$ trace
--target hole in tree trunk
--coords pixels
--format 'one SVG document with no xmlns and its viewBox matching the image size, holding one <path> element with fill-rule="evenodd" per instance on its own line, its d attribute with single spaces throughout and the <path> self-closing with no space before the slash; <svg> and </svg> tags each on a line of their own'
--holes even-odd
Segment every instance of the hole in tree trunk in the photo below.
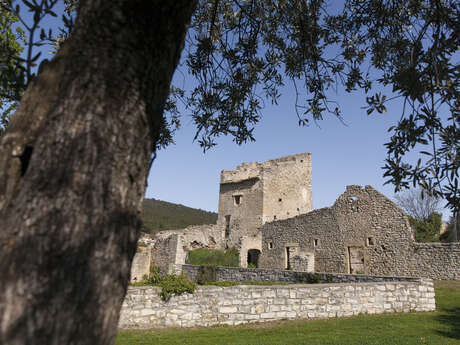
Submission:
<svg viewBox="0 0 460 345">
<path fill-rule="evenodd" d="M 19 157 L 21 162 L 21 176 L 24 176 L 27 170 L 31 156 L 33 151 L 33 147 L 31 146 L 26 146 L 22 155 Z"/>
</svg>

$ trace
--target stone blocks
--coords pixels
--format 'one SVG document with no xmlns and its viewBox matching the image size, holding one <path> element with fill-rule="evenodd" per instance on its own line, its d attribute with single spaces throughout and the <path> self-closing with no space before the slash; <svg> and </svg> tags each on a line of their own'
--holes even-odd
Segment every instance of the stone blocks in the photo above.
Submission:
<svg viewBox="0 0 460 345">
<path fill-rule="evenodd" d="M 122 308 L 119 327 L 125 329 L 139 329 L 173 327 L 190 327 L 220 325 L 234 325 L 253 322 L 261 322 L 285 319 L 310 319 L 349 316 L 368 313 L 370 314 L 396 312 L 423 311 L 431 311 L 435 310 L 434 289 L 430 279 L 413 279 L 406 281 L 345 284 L 301 284 L 270 286 L 258 286 L 244 285 L 232 287 L 201 286 L 192 294 L 185 294 L 181 296 L 174 296 L 166 303 L 159 298 L 160 287 L 130 287 Z"/>
</svg>

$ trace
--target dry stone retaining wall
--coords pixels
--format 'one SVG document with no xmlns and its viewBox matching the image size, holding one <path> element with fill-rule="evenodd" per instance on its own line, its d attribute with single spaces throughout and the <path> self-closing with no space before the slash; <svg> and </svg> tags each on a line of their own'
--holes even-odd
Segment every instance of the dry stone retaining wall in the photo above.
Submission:
<svg viewBox="0 0 460 345">
<path fill-rule="evenodd" d="M 160 287 L 130 287 L 122 308 L 119 327 L 125 329 L 138 329 L 172 327 L 188 327 L 222 325 L 235 325 L 253 322 L 261 322 L 285 319 L 308 319 L 350 316 L 360 314 L 370 314 L 417 311 L 431 311 L 435 310 L 434 290 L 432 281 L 427 278 L 403 282 L 384 282 L 345 284 L 281 285 L 273 286 L 237 286 L 231 287 L 199 286 L 194 294 L 187 294 L 172 297 L 168 302 L 163 302 L 159 296 Z"/>
</svg>

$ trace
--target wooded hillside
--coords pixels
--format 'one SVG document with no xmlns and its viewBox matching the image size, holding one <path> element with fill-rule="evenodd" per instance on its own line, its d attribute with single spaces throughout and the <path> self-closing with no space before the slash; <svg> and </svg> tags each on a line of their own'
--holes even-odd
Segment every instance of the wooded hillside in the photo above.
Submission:
<svg viewBox="0 0 460 345">
<path fill-rule="evenodd" d="M 192 208 L 181 205 L 154 199 L 144 199 L 143 228 L 143 232 L 150 233 L 152 234 L 159 231 L 173 229 L 179 229 L 184 228 L 190 225 L 215 224 L 217 220 L 217 213 Z"/>
</svg>

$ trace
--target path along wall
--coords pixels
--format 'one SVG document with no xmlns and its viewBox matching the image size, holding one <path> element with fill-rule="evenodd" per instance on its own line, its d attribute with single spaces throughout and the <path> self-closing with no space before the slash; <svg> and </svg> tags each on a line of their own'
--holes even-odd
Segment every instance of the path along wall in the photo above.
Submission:
<svg viewBox="0 0 460 345">
<path fill-rule="evenodd" d="M 396 312 L 425 311 L 433 311 L 435 307 L 433 282 L 429 279 L 418 279 L 413 281 L 399 282 L 382 282 L 347 284 L 302 284 L 267 286 L 256 286 L 244 285 L 231 287 L 199 286 L 194 293 L 173 297 L 166 303 L 159 298 L 160 287 L 130 287 L 122 307 L 119 325 L 121 329 L 139 329 L 173 327 L 188 327 L 222 325 L 235 325 L 253 322 L 261 322 L 285 319 L 310 319 L 349 316 L 360 314 L 372 314 Z"/>
</svg>

